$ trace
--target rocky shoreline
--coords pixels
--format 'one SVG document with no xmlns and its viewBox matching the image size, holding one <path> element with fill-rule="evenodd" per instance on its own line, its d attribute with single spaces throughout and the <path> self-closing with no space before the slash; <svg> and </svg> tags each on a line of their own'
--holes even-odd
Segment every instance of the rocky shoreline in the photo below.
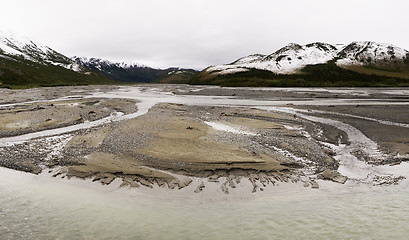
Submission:
<svg viewBox="0 0 409 240">
<path fill-rule="evenodd" d="M 108 120 L 93 127 L 18 141 L 6 141 L 12 136 L 17 137 L 26 135 L 104 119 L 118 114 L 126 116 L 138 111 L 139 95 L 151 90 L 150 96 L 176 96 L 185 93 L 209 96 L 222 94 L 219 88 L 203 88 L 204 93 L 198 88 L 193 91 L 191 86 L 168 85 L 152 86 L 137 86 L 136 98 L 121 96 L 120 91 L 130 92 L 126 87 L 116 89 L 111 86 L 50 88 L 30 90 L 0 90 L 3 94 L 0 100 L 0 136 L 3 140 L 0 153 L 0 166 L 37 174 L 44 170 L 54 172 L 54 176 L 83 178 L 107 184 L 118 178 L 123 180 L 121 186 L 144 187 L 164 186 L 173 189 L 180 189 L 192 184 L 192 178 L 200 178 L 212 182 L 219 182 L 221 191 L 227 193 L 245 179 L 251 183 L 255 192 L 282 182 L 297 182 L 306 187 L 319 188 L 318 180 L 329 180 L 343 185 L 350 179 L 338 171 L 342 162 L 337 155 L 337 147 L 350 146 L 355 142 L 350 133 L 334 124 L 339 120 L 344 124 L 360 131 L 378 144 L 386 157 L 378 158 L 366 152 L 350 152 L 360 161 L 374 165 L 397 164 L 407 160 L 409 136 L 407 125 L 409 115 L 404 111 L 405 105 L 395 105 L 391 108 L 380 105 L 368 107 L 363 111 L 355 111 L 356 106 L 289 106 L 277 106 L 283 110 L 272 110 L 261 107 L 211 105 L 207 104 L 183 104 L 173 100 L 156 102 L 144 115 L 119 121 Z M 240 93 L 234 99 L 253 99 L 256 93 L 259 99 L 264 93 L 264 98 L 271 97 L 272 90 L 260 91 L 228 88 L 224 95 L 230 95 L 232 90 Z M 397 184 L 404 176 L 373 174 L 373 184 Z M 294 101 L 305 100 L 306 92 L 302 90 L 298 98 L 296 92 L 290 92 L 287 98 L 294 98 Z M 199 193 L 207 188 L 205 182 L 200 180 L 194 192 Z M 103 94 L 119 91 L 118 97 L 110 98 Z M 393 118 L 382 113 L 387 110 L 398 114 Z M 318 119 L 328 118 L 330 122 L 314 121 L 314 117 Z M 282 98 L 286 91 L 276 90 Z M 387 97 L 378 93 L 377 97 Z M 383 128 L 375 128 L 375 123 Z M 326 98 L 331 94 L 325 92 Z"/>
</svg>

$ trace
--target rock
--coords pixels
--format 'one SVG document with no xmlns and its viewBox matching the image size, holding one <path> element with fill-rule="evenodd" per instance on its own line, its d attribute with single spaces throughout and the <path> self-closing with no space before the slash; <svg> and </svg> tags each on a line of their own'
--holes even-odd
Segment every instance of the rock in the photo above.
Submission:
<svg viewBox="0 0 409 240">
<path fill-rule="evenodd" d="M 130 181 L 129 183 L 130 187 L 135 188 L 139 188 L 140 186 L 137 182 L 133 181 Z"/>
<path fill-rule="evenodd" d="M 181 189 L 189 185 L 192 181 L 193 180 L 188 177 L 184 176 L 180 176 L 182 177 L 176 178 L 177 177 L 171 178 L 166 180 L 166 184 L 167 183 L 169 188 L 171 189 L 175 189 L 177 187 L 179 189 Z"/>
<path fill-rule="evenodd" d="M 229 175 L 229 177 L 227 177 L 227 182 L 231 188 L 236 188 L 236 186 L 234 182 L 233 183 L 234 176 Z"/>
<path fill-rule="evenodd" d="M 343 184 L 347 181 L 348 178 L 345 176 L 341 175 L 338 171 L 334 170 L 331 170 L 327 169 L 317 175 L 318 178 L 320 179 L 327 180 L 331 180 L 331 181 Z"/>
<path fill-rule="evenodd" d="M 179 189 L 181 189 L 188 186 L 192 181 L 192 179 L 188 177 L 183 176 L 176 179 L 175 178 L 175 183 L 177 184 Z"/>
<path fill-rule="evenodd" d="M 218 178 L 219 180 L 219 176 L 215 174 L 211 176 L 208 178 L 209 183 L 210 182 L 217 182 L 215 183 L 219 182 Z"/>
<path fill-rule="evenodd" d="M 141 184 L 144 186 L 151 188 L 153 188 L 152 184 L 147 180 L 145 178 L 141 177 L 137 176 L 139 177 L 136 177 L 136 180 Z"/>
<path fill-rule="evenodd" d="M 253 186 L 252 194 L 253 192 L 254 194 L 257 190 L 257 186 L 258 187 L 256 183 L 257 179 L 258 181 L 258 176 L 256 176 L 252 174 L 249 176 L 249 180 Z"/>
<path fill-rule="evenodd" d="M 176 185 L 177 184 L 173 181 L 167 181 L 168 187 L 168 188 L 173 189 L 175 189 Z"/>
<path fill-rule="evenodd" d="M 223 193 L 228 194 L 229 194 L 229 191 L 226 185 L 226 183 L 225 183 L 221 185 L 221 189 Z"/>
<path fill-rule="evenodd" d="M 270 178 L 264 173 L 259 173 L 259 175 L 260 183 L 264 186 L 262 187 L 266 187 L 266 185 L 270 182 Z"/>
<path fill-rule="evenodd" d="M 124 180 L 123 181 L 120 185 L 119 188 L 127 186 L 129 186 L 129 182 L 128 182 Z"/>
<path fill-rule="evenodd" d="M 160 186 L 165 186 L 166 185 L 166 181 L 160 178 L 156 178 L 155 180 L 158 185 L 158 186 L 162 187 Z"/>
<path fill-rule="evenodd" d="M 311 179 L 310 185 L 311 183 L 311 188 L 316 189 L 320 188 L 319 187 L 318 183 L 316 181 L 312 180 Z"/>
<path fill-rule="evenodd" d="M 123 177 L 122 179 L 123 181 L 119 187 L 130 186 L 132 188 L 139 188 L 140 186 L 139 184 L 135 182 L 132 178 L 127 177 Z"/>
<path fill-rule="evenodd" d="M 198 193 L 202 192 L 205 187 L 204 182 L 203 184 L 203 180 L 199 186 L 198 186 L 194 192 L 197 193 Z"/>
<path fill-rule="evenodd" d="M 106 177 L 102 179 L 101 178 L 100 182 L 105 185 L 109 185 L 115 178 L 116 177 Z"/>
<path fill-rule="evenodd" d="M 108 173 L 103 173 L 105 174 L 100 174 L 96 175 L 92 181 L 99 181 L 104 185 L 109 185 L 116 177 L 115 175 Z"/>
</svg>

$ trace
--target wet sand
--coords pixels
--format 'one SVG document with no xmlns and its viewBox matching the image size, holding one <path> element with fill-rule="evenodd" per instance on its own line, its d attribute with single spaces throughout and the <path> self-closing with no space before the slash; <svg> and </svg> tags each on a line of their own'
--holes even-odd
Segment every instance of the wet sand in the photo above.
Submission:
<svg viewBox="0 0 409 240">
<path fill-rule="evenodd" d="M 382 166 L 397 165 L 409 159 L 408 94 L 406 89 L 263 89 L 227 88 L 176 85 L 138 85 L 134 87 L 114 87 L 110 86 L 47 88 L 24 90 L 14 90 L 0 89 L 0 166 L 37 174 L 47 170 L 58 177 L 92 179 L 108 185 L 116 179 L 122 179 L 122 186 L 151 188 L 157 186 L 179 189 L 189 186 L 197 193 L 205 191 L 208 182 L 218 182 L 222 192 L 227 193 L 245 179 L 251 183 L 254 192 L 285 182 L 294 182 L 306 187 L 319 188 L 318 180 L 325 180 L 343 184 L 350 182 L 358 182 L 375 185 L 386 185 L 397 184 L 407 176 L 391 173 L 374 171 L 370 177 L 358 178 L 346 170 L 348 160 L 369 166 Z M 89 128 L 74 128 L 86 123 L 95 123 Z M 135 117 L 131 114 L 142 110 L 148 110 Z M 53 135 L 53 130 L 61 130 Z"/>
</svg>

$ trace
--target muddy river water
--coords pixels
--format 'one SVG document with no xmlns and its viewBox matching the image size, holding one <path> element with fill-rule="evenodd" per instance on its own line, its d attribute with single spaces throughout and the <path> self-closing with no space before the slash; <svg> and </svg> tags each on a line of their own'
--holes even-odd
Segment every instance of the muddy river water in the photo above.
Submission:
<svg viewBox="0 0 409 240">
<path fill-rule="evenodd" d="M 405 189 L 384 189 L 352 191 L 315 190 L 317 191 L 294 190 L 278 193 L 249 195 L 245 193 L 240 197 L 215 196 L 206 198 L 193 195 L 177 194 L 163 190 L 163 192 L 145 192 L 110 190 L 63 181 L 59 181 L 1 168 L 0 173 L 0 234 L 2 239 L 406 239 L 409 232 L 407 225 L 409 218 L 409 190 Z"/>
<path fill-rule="evenodd" d="M 393 131 L 406 131 L 409 126 L 407 115 L 409 100 L 409 89 L 255 89 L 156 85 L 152 86 L 128 86 L 107 90 L 91 89 L 75 89 L 62 98 L 83 98 L 128 99 L 137 100 L 138 111 L 133 113 L 117 113 L 102 117 L 98 120 L 47 130 L 0 138 L 0 147 L 5 147 L 38 138 L 63 135 L 77 130 L 100 126 L 110 122 L 118 122 L 143 116 L 157 103 L 168 103 L 205 106 L 237 106 L 292 115 L 314 123 L 326 125 L 343 132 L 349 141 L 337 144 L 328 142 L 321 143 L 334 151 L 334 157 L 339 163 L 338 172 L 349 179 L 343 184 L 313 178 L 319 185 L 319 189 L 306 187 L 299 183 L 284 182 L 253 193 L 251 182 L 244 180 L 228 194 L 221 192 L 218 185 L 193 176 L 193 183 L 205 181 L 207 190 L 199 194 L 192 193 L 198 184 L 179 190 L 174 190 L 162 187 L 118 188 L 121 180 L 117 179 L 109 185 L 73 178 L 52 177 L 46 170 L 37 175 L 0 167 L 0 239 L 407 239 L 409 232 L 409 170 L 407 141 L 402 137 L 397 140 L 389 136 L 384 138 L 377 136 L 378 132 L 373 132 L 371 125 L 382 126 Z M 245 135 L 250 133 L 214 122 L 206 122 L 209 126 L 219 131 Z M 5 108 L 23 102 L 16 98 L 4 100 L 0 107 Z M 279 152 L 298 159 L 286 150 L 274 148 Z M 48 96 L 31 100 L 38 102 L 51 100 Z M 394 146 L 394 152 L 385 150 L 385 146 Z M 360 156 L 370 160 L 364 162 Z M 382 162 L 374 164 L 372 159 Z M 376 110 L 367 112 L 370 107 Z M 358 106 L 363 110 L 356 110 Z"/>
</svg>

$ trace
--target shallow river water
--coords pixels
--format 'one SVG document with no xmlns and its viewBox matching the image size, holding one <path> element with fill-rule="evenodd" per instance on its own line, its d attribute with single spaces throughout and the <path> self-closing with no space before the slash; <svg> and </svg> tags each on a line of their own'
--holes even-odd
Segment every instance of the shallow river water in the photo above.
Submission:
<svg viewBox="0 0 409 240">
<path fill-rule="evenodd" d="M 197 197 L 193 194 L 188 196 L 175 192 L 173 197 L 171 192 L 149 194 L 143 191 L 126 191 L 102 189 L 94 184 L 75 184 L 76 182 L 28 174 L 7 169 L 0 167 L 0 239 L 7 239 L 407 239 L 409 232 L 407 225 L 409 221 L 409 190 L 384 189 L 380 188 L 370 191 L 352 191 L 344 192 L 317 190 L 294 191 L 286 194 L 258 194 L 240 198 L 235 197 L 222 199 Z"/>
</svg>

